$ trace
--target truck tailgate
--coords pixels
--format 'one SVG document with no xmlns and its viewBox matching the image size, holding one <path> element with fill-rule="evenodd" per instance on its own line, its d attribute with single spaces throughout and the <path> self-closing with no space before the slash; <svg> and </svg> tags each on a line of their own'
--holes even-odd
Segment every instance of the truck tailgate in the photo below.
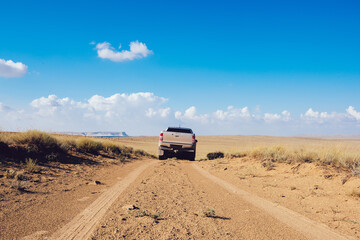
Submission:
<svg viewBox="0 0 360 240">
<path fill-rule="evenodd" d="M 173 143 L 177 143 L 182 144 L 180 143 L 188 144 L 192 144 L 193 139 L 192 138 L 192 134 L 187 133 L 171 132 L 164 132 L 163 136 L 163 140 L 164 142 Z"/>
</svg>

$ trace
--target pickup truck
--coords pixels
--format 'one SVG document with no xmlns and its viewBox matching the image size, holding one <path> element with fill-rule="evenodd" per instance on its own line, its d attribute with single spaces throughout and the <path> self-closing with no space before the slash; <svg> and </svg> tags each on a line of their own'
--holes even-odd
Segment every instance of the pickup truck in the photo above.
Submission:
<svg viewBox="0 0 360 240">
<path fill-rule="evenodd" d="M 159 140 L 158 151 L 159 160 L 164 160 L 170 157 L 182 157 L 187 159 L 191 161 L 195 161 L 196 150 L 196 146 L 197 140 L 195 139 L 195 135 L 191 129 L 189 128 L 172 127 L 168 127 L 165 131 L 161 131 Z"/>
</svg>

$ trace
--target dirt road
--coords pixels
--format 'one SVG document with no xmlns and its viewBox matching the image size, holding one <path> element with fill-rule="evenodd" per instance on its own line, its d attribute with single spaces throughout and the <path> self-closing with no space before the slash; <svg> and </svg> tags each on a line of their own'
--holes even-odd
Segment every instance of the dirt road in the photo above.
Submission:
<svg viewBox="0 0 360 240">
<path fill-rule="evenodd" d="M 319 224 L 285 208 L 277 206 L 263 199 L 246 192 L 210 174 L 194 163 L 172 160 L 143 165 L 105 193 L 72 221 L 54 234 L 52 238 L 81 239 L 91 236 L 91 239 L 347 239 L 324 225 Z M 116 194 L 120 196 L 116 200 Z"/>
</svg>

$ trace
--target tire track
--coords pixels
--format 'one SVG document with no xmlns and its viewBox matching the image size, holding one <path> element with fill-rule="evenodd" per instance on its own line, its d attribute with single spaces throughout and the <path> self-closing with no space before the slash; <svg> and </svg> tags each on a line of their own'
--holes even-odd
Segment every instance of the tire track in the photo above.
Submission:
<svg viewBox="0 0 360 240">
<path fill-rule="evenodd" d="M 284 223 L 290 227 L 300 232 L 307 237 L 311 239 L 321 240 L 325 239 L 330 240 L 353 239 L 347 236 L 342 235 L 333 231 L 327 226 L 309 219 L 302 215 L 286 208 L 275 204 L 269 201 L 247 192 L 238 188 L 230 183 L 215 176 L 193 163 L 192 166 L 195 169 L 203 176 L 217 184 L 230 192 L 240 196 L 244 200 L 248 202 L 267 213 L 273 217 Z"/>
<path fill-rule="evenodd" d="M 73 239 L 88 239 L 91 235 L 98 222 L 105 214 L 108 209 L 119 196 L 140 174 L 147 168 L 157 162 L 156 161 L 152 161 L 142 165 L 133 171 L 122 180 L 106 191 L 87 208 L 82 212 L 78 215 L 70 222 L 63 227 L 52 235 L 50 239 L 62 239 L 66 240 Z"/>
</svg>

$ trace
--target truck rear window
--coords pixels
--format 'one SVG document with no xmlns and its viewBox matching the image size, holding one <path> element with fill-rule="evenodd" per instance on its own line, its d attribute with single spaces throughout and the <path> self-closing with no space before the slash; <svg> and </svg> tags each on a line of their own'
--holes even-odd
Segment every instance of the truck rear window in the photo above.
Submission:
<svg viewBox="0 0 360 240">
<path fill-rule="evenodd" d="M 168 128 L 167 131 L 170 132 L 175 132 L 184 133 L 188 133 L 192 134 L 192 130 L 190 129 L 176 128 Z"/>
</svg>

